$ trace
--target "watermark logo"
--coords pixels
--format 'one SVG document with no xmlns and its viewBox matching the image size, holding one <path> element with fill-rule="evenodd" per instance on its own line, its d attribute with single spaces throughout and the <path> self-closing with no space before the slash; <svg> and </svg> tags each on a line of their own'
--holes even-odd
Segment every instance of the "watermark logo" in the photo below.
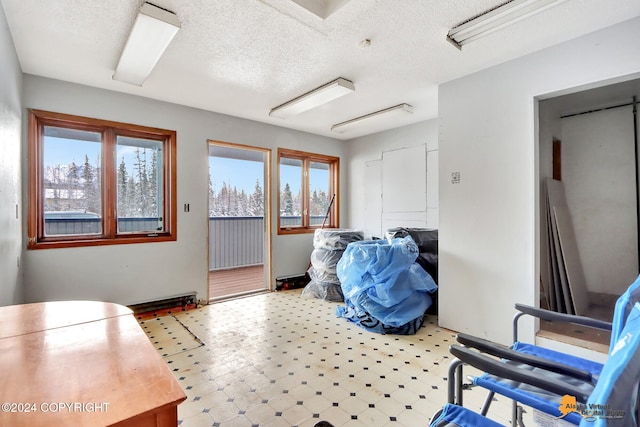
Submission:
<svg viewBox="0 0 640 427">
<path fill-rule="evenodd" d="M 611 408 L 610 405 L 604 404 L 593 404 L 595 403 L 584 404 L 577 402 L 576 397 L 571 395 L 563 395 L 560 400 L 559 410 L 561 414 L 558 418 L 563 418 L 573 412 L 577 413 L 587 421 L 593 422 L 598 419 L 622 419 L 626 414 L 626 410 Z"/>
</svg>

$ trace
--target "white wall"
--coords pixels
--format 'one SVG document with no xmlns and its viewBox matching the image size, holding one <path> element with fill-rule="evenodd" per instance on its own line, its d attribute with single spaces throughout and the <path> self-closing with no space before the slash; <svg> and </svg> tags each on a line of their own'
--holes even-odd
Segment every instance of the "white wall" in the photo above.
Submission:
<svg viewBox="0 0 640 427">
<path fill-rule="evenodd" d="M 566 118 L 562 119 L 562 180 L 564 184 L 567 203 L 572 219 L 580 258 L 588 290 L 592 292 L 621 295 L 638 275 L 635 163 L 632 106 L 619 108 Z"/>
<path fill-rule="evenodd" d="M 439 284 L 439 321 L 441 326 L 507 343 L 511 340 L 510 324 L 516 302 L 536 305 L 540 274 L 538 247 L 538 141 L 535 97 L 609 79 L 618 78 L 640 71 L 640 19 L 635 19 L 441 85 L 439 89 L 440 132 L 439 137 L 440 181 Z M 523 338 L 532 340 L 534 330 L 531 321 Z M 460 172 L 460 184 L 451 184 L 451 172 Z"/>
<path fill-rule="evenodd" d="M 379 236 L 390 223 L 384 221 L 379 212 L 371 212 L 370 208 L 373 204 L 366 197 L 372 197 L 370 187 L 378 184 L 369 182 L 376 174 L 370 175 L 367 171 L 367 165 L 375 167 L 376 162 L 382 159 L 383 153 L 426 144 L 427 155 L 426 160 L 427 167 L 426 176 L 426 215 L 421 213 L 420 224 L 412 221 L 411 226 L 438 228 L 438 121 L 434 119 L 375 134 L 352 139 L 345 142 L 348 149 L 347 177 L 349 184 L 349 208 L 348 227 L 353 228 L 363 229 Z M 414 197 L 405 189 L 397 189 L 401 193 L 395 197 Z M 395 173 L 404 175 L 409 173 L 405 170 L 397 170 Z M 377 215 L 375 223 L 371 225 L 372 217 Z M 407 224 L 398 223 L 394 226 L 402 226 Z M 381 203 L 378 209 L 382 209 Z"/>
<path fill-rule="evenodd" d="M 61 249 L 30 250 L 25 252 L 25 298 L 28 302 L 46 300 L 73 299 L 94 299 L 129 304 L 156 299 L 192 291 L 198 292 L 198 298 L 207 298 L 208 159 L 207 139 L 211 139 L 270 148 L 273 152 L 272 188 L 275 196 L 277 178 L 275 161 L 277 146 L 341 157 L 345 151 L 344 142 L 228 116 L 124 94 L 34 76 L 26 75 L 24 79 L 24 107 L 177 130 L 177 205 L 190 204 L 190 213 L 185 213 L 178 209 L 178 241 L 168 242 Z M 312 234 L 280 236 L 276 233 L 274 220 L 272 232 L 273 252 L 272 277 L 305 271 L 312 248 Z M 344 166 L 341 170 L 341 199 L 347 200 Z M 346 219 L 346 204 L 341 204 L 341 222 Z M 274 195 L 272 209 L 276 210 L 276 199 Z M 26 183 L 26 171 L 23 176 Z"/>
<path fill-rule="evenodd" d="M 22 213 L 21 192 L 22 186 L 20 161 L 21 157 L 22 89 L 22 74 L 5 17 L 3 9 L 0 4 L 0 72 L 0 306 L 22 303 L 23 297 L 22 229 L 21 220 Z"/>
<path fill-rule="evenodd" d="M 544 108 L 541 103 L 538 111 L 539 131 L 538 139 L 539 173 L 537 190 L 540 195 L 538 216 L 541 222 L 539 227 L 540 257 L 541 286 L 545 289 L 549 289 L 551 281 L 551 273 L 549 261 L 549 254 L 548 235 L 546 225 L 546 216 L 547 210 L 545 186 L 545 179 L 553 177 L 553 140 L 561 138 L 561 121 L 559 116 L 558 116 L 548 108 Z"/>
</svg>

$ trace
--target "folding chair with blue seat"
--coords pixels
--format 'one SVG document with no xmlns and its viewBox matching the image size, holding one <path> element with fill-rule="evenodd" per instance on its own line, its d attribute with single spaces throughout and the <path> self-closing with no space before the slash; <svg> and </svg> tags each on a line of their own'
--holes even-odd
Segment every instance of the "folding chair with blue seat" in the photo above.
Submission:
<svg viewBox="0 0 640 427">
<path fill-rule="evenodd" d="M 514 305 L 518 313 L 514 316 L 513 327 L 513 349 L 519 352 L 550 360 L 563 360 L 565 364 L 586 370 L 596 377 L 600 374 L 603 365 L 600 363 L 554 351 L 543 347 L 527 343 L 520 342 L 518 338 L 518 320 L 527 315 L 552 322 L 573 324 L 607 331 L 611 331 L 610 348 L 617 342 L 618 335 L 624 327 L 627 318 L 635 304 L 640 301 L 640 276 L 638 276 L 622 295 L 617 299 L 612 322 L 608 322 L 588 317 L 566 314 L 520 304 Z"/>
<path fill-rule="evenodd" d="M 558 382 L 545 374 L 541 370 L 534 374 L 532 371 L 520 369 L 460 345 L 452 345 L 450 349 L 452 354 L 463 362 L 493 374 L 546 389 L 549 385 L 555 394 L 566 397 L 561 401 L 565 403 L 570 396 L 577 405 L 573 407 L 564 407 L 560 417 L 566 419 L 575 413 L 580 427 L 637 427 L 640 420 L 640 303 L 636 303 L 628 314 L 624 328 L 616 335 L 618 339 L 611 349 L 610 354 L 601 371 L 597 384 L 587 399 L 576 389 L 575 384 Z M 430 427 L 496 427 L 501 425 L 462 406 L 449 402 L 431 422 Z"/>
<path fill-rule="evenodd" d="M 509 350 L 491 342 L 465 334 L 459 334 L 457 338 L 459 343 L 499 357 L 504 357 L 521 369 L 528 369 L 534 372 L 541 370 L 554 372 L 545 374 L 557 381 L 576 385 L 588 396 L 597 382 L 602 370 L 603 365 L 597 362 L 518 341 L 517 336 L 518 320 L 525 314 L 551 321 L 570 323 L 611 331 L 611 343 L 616 342 L 630 311 L 636 302 L 640 301 L 640 276 L 619 298 L 616 304 L 612 323 L 586 317 L 552 312 L 519 304 L 515 304 L 518 312 L 514 318 L 514 344 Z M 479 377 L 473 378 L 473 383 L 489 390 L 481 414 L 486 414 L 495 393 L 501 394 L 514 400 L 512 415 L 512 422 L 514 426 L 521 422 L 521 408 L 516 404 L 519 402 L 553 416 L 560 416 L 558 408 L 560 396 L 541 388 L 506 380 L 504 378 L 487 373 Z M 457 366 L 456 401 L 461 401 L 462 390 L 461 381 L 461 366 Z M 566 420 L 577 425 L 581 419 L 574 413 Z"/>
<path fill-rule="evenodd" d="M 449 373 L 449 387 L 448 402 L 463 405 L 461 380 L 463 364 L 468 364 L 484 372 L 483 376 L 473 377 L 473 383 L 491 391 L 479 413 L 486 416 L 495 392 L 515 401 L 555 416 L 560 416 L 559 406 L 563 395 L 568 394 L 576 397 L 577 402 L 584 404 L 594 388 L 588 372 L 547 360 L 541 360 L 494 343 L 476 338 L 473 344 L 483 344 L 470 347 L 456 345 L 451 347 L 450 351 L 456 358 L 451 363 Z M 577 425 L 580 421 L 579 415 L 570 414 L 565 420 Z M 519 416 L 513 425 L 525 425 Z M 487 358 L 487 354 L 501 359 Z"/>
<path fill-rule="evenodd" d="M 561 415 L 559 409 L 562 394 L 573 394 L 584 404 L 595 387 L 596 378 L 588 371 L 577 367 L 566 365 L 562 362 L 539 358 L 504 347 L 492 342 L 460 333 L 457 339 L 464 347 L 452 348 L 452 352 L 459 360 L 452 362 L 452 368 L 456 371 L 453 376 L 456 380 L 456 390 L 451 401 L 462 403 L 461 371 L 453 367 L 464 362 L 476 367 L 485 373 L 472 378 L 473 384 L 487 389 L 489 393 L 481 410 L 482 415 L 486 414 L 495 394 L 502 395 L 514 401 L 512 416 L 513 425 L 523 425 L 521 411 L 516 409 L 516 402 L 557 417 Z M 474 355 L 470 348 L 502 359 L 502 361 L 493 361 L 498 364 L 494 367 L 473 359 Z M 570 414 L 565 421 L 578 425 L 581 418 L 576 414 Z M 504 371 L 507 367 L 516 371 L 508 376 Z M 572 362 L 576 361 L 571 357 Z"/>
</svg>

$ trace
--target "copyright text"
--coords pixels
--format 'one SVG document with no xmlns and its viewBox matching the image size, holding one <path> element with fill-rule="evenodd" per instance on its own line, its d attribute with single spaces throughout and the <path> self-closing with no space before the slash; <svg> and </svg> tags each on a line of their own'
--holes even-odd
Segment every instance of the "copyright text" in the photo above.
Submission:
<svg viewBox="0 0 640 427">
<path fill-rule="evenodd" d="M 75 413 L 84 412 L 88 413 L 99 412 L 108 412 L 109 402 L 44 402 L 40 403 L 30 402 L 5 402 L 1 404 L 1 411 L 4 413 L 29 413 L 34 412 L 57 413 Z"/>
</svg>

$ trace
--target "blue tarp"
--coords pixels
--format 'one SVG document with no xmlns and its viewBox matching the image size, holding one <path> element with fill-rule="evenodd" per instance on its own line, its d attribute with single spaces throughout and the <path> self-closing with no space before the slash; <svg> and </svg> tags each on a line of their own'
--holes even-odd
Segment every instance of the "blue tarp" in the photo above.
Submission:
<svg viewBox="0 0 640 427">
<path fill-rule="evenodd" d="M 380 333 L 413 334 L 420 328 L 426 310 L 433 303 L 430 294 L 437 290 L 437 286 L 431 276 L 415 262 L 418 255 L 418 248 L 411 236 L 389 240 L 373 240 L 350 243 L 337 265 L 337 274 L 340 281 L 346 305 L 337 307 L 336 315 L 347 319 L 370 331 Z"/>
<path fill-rule="evenodd" d="M 617 342 L 611 347 L 608 359 L 603 368 L 595 388 L 588 400 L 585 408 L 586 418 L 581 421 L 580 427 L 605 427 L 609 426 L 626 427 L 638 427 L 640 421 L 638 417 L 638 386 L 640 379 L 640 303 L 635 303 L 630 310 L 624 328 L 619 332 Z"/>
<path fill-rule="evenodd" d="M 621 332 L 627 322 L 627 318 L 637 302 L 640 302 L 640 276 L 633 282 L 629 287 L 618 299 L 615 306 L 612 324 L 612 329 L 609 352 L 611 352 L 620 338 Z"/>
</svg>

